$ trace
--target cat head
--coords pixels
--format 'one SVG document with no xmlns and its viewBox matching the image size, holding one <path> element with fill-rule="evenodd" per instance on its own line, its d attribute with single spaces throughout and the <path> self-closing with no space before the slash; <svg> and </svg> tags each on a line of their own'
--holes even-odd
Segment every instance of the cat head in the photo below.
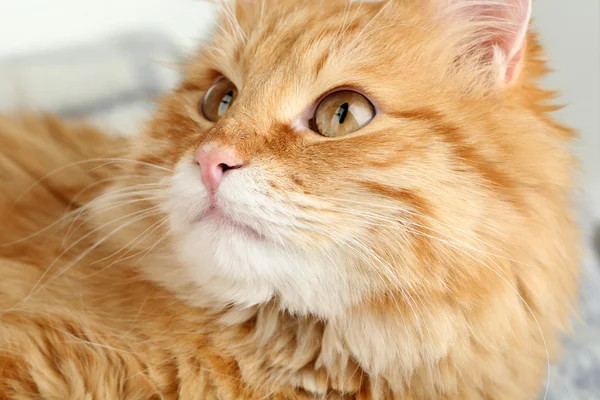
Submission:
<svg viewBox="0 0 600 400">
<path fill-rule="evenodd" d="M 247 306 L 274 301 L 292 312 L 335 318 L 352 308 L 380 301 L 409 301 L 411 294 L 461 297 L 464 292 L 487 291 L 489 272 L 482 264 L 486 253 L 503 251 L 505 244 L 513 242 L 527 194 L 520 188 L 547 180 L 558 153 L 560 129 L 546 117 L 548 95 L 535 87 L 535 80 L 544 72 L 536 42 L 527 32 L 531 1 L 395 0 L 378 2 L 242 0 L 222 3 L 216 31 L 187 66 L 182 84 L 162 101 L 159 112 L 134 147 L 134 158 L 171 170 L 159 179 L 168 187 L 168 199 L 160 204 L 170 221 L 172 243 L 180 265 L 155 265 L 147 273 L 196 304 L 237 304 Z"/>
</svg>

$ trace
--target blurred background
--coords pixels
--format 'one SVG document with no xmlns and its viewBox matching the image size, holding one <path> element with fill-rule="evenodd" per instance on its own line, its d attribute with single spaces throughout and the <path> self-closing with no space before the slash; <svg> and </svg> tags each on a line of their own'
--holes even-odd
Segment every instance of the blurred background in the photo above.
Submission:
<svg viewBox="0 0 600 400">
<path fill-rule="evenodd" d="M 152 110 L 154 98 L 174 85 L 178 78 L 176 65 L 212 28 L 214 9 L 207 2 L 192 0 L 0 0 L 0 113 L 22 110 L 57 112 L 68 117 L 86 118 L 115 134 L 130 134 L 136 132 Z M 577 204 L 586 235 L 586 271 L 588 275 L 582 290 L 585 325 L 578 330 L 578 338 L 569 343 L 567 360 L 555 371 L 559 385 L 553 385 L 553 399 L 600 400 L 600 392 L 600 336 L 600 272 L 593 254 L 593 234 L 600 243 L 598 224 L 600 217 L 600 117 L 599 48 L 600 0 L 534 0 L 534 23 L 548 51 L 551 66 L 555 71 L 547 80 L 547 87 L 560 90 L 561 96 L 558 102 L 568 106 L 556 113 L 560 119 L 579 130 L 580 139 L 572 146 L 582 162 L 581 193 L 577 195 Z"/>
</svg>

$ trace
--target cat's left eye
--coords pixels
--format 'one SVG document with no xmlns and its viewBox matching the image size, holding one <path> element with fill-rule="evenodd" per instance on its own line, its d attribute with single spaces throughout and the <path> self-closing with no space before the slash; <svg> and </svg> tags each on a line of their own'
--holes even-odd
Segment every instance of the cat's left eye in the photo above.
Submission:
<svg viewBox="0 0 600 400">
<path fill-rule="evenodd" d="M 318 105 L 314 116 L 311 122 L 311 129 L 324 136 L 331 137 L 337 137 L 352 133 L 360 129 L 369 123 L 374 118 L 376 113 L 374 105 L 364 96 L 354 91 L 342 90 L 330 94 L 323 99 Z"/>
<path fill-rule="evenodd" d="M 201 112 L 209 121 L 216 122 L 227 112 L 237 97 L 238 91 L 235 85 L 231 81 L 226 78 L 221 78 L 216 81 L 206 93 L 200 106 Z"/>
</svg>

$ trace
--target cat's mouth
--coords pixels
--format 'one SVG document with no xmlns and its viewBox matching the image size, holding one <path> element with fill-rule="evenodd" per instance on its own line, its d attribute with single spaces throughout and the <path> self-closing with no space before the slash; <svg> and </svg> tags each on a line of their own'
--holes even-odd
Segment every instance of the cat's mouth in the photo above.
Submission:
<svg viewBox="0 0 600 400">
<path fill-rule="evenodd" d="M 228 232 L 241 234 L 257 240 L 265 240 L 265 236 L 250 226 L 233 218 L 225 213 L 217 206 L 212 205 L 198 218 L 198 222 L 206 222 L 218 229 Z"/>
</svg>

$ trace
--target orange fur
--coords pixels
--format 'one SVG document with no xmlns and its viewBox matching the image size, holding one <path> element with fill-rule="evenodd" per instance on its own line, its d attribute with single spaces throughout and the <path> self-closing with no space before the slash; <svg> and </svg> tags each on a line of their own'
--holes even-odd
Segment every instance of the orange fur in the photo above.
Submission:
<svg viewBox="0 0 600 400">
<path fill-rule="evenodd" d="M 311 399 L 531 399 L 543 389 L 548 353 L 554 355 L 575 301 L 578 272 L 578 234 L 569 212 L 573 162 L 564 142 L 573 134 L 550 117 L 552 94 L 539 88 L 537 82 L 547 71 L 534 33 L 529 33 L 524 61 L 514 82 L 497 84 L 494 64 L 483 63 L 477 48 L 486 43 L 468 23 L 436 14 L 438 3 L 409 0 L 384 3 L 263 1 L 225 9 L 219 32 L 190 64 L 183 84 L 166 98 L 144 134 L 126 144 L 81 125 L 68 125 L 52 117 L 0 118 L 0 275 L 0 399 L 149 399 Z M 292 220 L 278 208 L 261 215 L 257 229 L 266 229 L 284 254 L 298 254 L 299 260 L 323 259 L 327 268 L 314 269 L 310 263 L 279 267 L 208 264 L 202 251 L 184 258 L 181 247 L 191 234 L 165 222 L 180 205 L 165 200 L 178 194 L 176 180 L 196 147 L 206 143 L 234 148 L 254 172 L 253 183 L 271 203 L 299 217 Z M 370 97 L 379 109 L 375 120 L 357 133 L 333 140 L 293 128 L 293 121 L 327 90 L 350 86 Z M 219 73 L 234 81 L 240 94 L 225 118 L 215 124 L 202 119 L 197 103 Z M 257 220 L 251 204 L 244 209 L 249 221 Z M 216 271 L 202 271 L 202 265 L 216 265 Z M 297 225 L 278 225 L 281 217 Z"/>
</svg>

